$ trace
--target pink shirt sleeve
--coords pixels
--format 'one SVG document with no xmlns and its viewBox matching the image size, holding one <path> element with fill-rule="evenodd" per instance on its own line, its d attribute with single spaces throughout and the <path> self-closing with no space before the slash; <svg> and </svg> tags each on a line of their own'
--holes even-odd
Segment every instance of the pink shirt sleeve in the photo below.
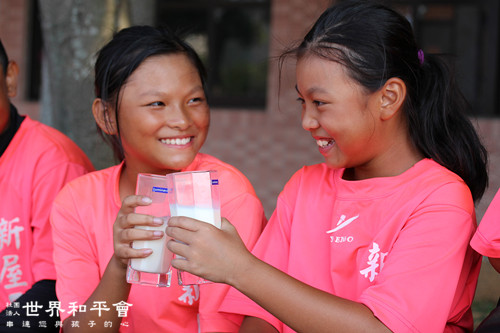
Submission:
<svg viewBox="0 0 500 333">
<path fill-rule="evenodd" d="M 255 195 L 247 193 L 243 193 L 224 204 L 222 214 L 226 218 L 236 227 L 240 236 L 248 248 L 252 248 L 260 235 L 265 219 L 262 205 Z M 207 284 L 200 286 L 200 302 L 199 311 L 201 332 L 228 331 L 226 332 L 237 331 L 243 319 L 242 315 L 223 313 L 218 311 L 219 307 L 227 293 L 230 287 L 224 284 Z"/>
<path fill-rule="evenodd" d="M 63 321 L 72 314 L 68 311 L 70 303 L 80 304 L 84 304 L 99 283 L 100 279 L 100 273 L 96 255 L 92 250 L 93 247 L 89 240 L 89 236 L 81 224 L 77 213 L 74 209 L 77 205 L 72 195 L 71 186 L 66 186 L 60 193 L 54 204 L 51 215 L 51 221 L 53 229 L 54 246 L 58 249 L 54 253 L 54 260 L 55 264 L 58 269 L 58 277 L 56 285 L 56 290 L 61 306 L 64 311 L 60 313 L 61 321 Z M 84 272 L 84 274 L 75 274 L 75 272 Z"/>
<path fill-rule="evenodd" d="M 474 297 L 475 289 L 480 267 L 480 259 L 468 245 L 475 230 L 472 202 L 465 201 L 469 196 L 461 184 L 455 183 L 444 186 L 425 199 L 415 212 L 410 216 L 405 226 L 397 236 L 398 237 L 385 262 L 376 284 L 368 288 L 361 294 L 359 301 L 369 307 L 377 317 L 394 332 L 449 332 L 453 321 L 463 317 L 459 324 L 466 327 L 456 329 L 461 331 L 467 327 L 472 327 L 472 317 L 465 315 Z M 463 292 L 457 296 L 457 290 Z M 434 287 L 439 285 L 439 291 Z M 447 321 L 449 326 L 445 327 Z"/>
<path fill-rule="evenodd" d="M 49 219 L 53 201 L 61 188 L 69 181 L 90 171 L 80 164 L 64 161 L 55 166 L 54 163 L 44 164 L 40 163 L 35 174 L 33 189 L 32 212 L 33 217 L 31 221 L 33 244 L 31 260 L 34 281 L 39 281 L 43 279 L 56 279 L 54 264 L 52 259 L 53 253 L 52 231 Z M 43 158 L 51 158 L 49 155 Z"/>
<path fill-rule="evenodd" d="M 471 241 L 471 246 L 478 252 L 484 256 L 496 258 L 500 258 L 500 191 L 498 191 L 490 204 L 481 221 L 478 228 Z"/>
</svg>

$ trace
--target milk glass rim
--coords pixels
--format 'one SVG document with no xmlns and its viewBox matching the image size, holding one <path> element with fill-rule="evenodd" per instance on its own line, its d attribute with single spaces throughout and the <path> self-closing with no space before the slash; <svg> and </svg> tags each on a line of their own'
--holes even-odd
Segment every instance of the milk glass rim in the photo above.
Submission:
<svg viewBox="0 0 500 333">
<path fill-rule="evenodd" d="M 165 178 L 165 175 L 160 174 L 146 173 L 138 173 L 138 177 L 141 176 L 149 177 L 154 178 L 161 178 L 161 179 Z"/>
<path fill-rule="evenodd" d="M 184 174 L 193 173 L 200 173 L 213 172 L 217 172 L 217 170 L 196 170 L 192 171 L 183 171 L 170 173 L 166 174 L 167 176 L 172 175 Z"/>
</svg>

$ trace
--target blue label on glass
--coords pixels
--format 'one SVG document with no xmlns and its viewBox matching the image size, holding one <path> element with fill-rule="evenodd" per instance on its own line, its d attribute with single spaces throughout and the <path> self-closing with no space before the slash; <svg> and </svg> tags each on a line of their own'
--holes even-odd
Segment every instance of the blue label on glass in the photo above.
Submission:
<svg viewBox="0 0 500 333">
<path fill-rule="evenodd" d="M 153 187 L 152 190 L 152 192 L 167 193 L 168 193 L 168 188 L 158 187 Z"/>
<path fill-rule="evenodd" d="M 212 185 L 218 185 L 219 183 L 218 179 L 213 179 L 212 181 Z"/>
</svg>

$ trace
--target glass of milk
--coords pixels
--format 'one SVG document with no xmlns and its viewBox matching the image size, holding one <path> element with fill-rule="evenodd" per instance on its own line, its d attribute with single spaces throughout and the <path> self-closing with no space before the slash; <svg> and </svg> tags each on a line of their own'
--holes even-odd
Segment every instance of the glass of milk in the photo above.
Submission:
<svg viewBox="0 0 500 333">
<path fill-rule="evenodd" d="M 172 173 L 167 175 L 169 192 L 168 200 L 169 198 L 171 216 L 184 216 L 199 220 L 213 225 L 220 229 L 221 225 L 220 201 L 219 186 L 219 181 L 216 171 L 211 170 L 209 171 L 195 171 Z M 211 282 L 204 279 L 183 271 L 178 271 L 178 284 L 185 285 L 201 284 Z"/>
<path fill-rule="evenodd" d="M 134 249 L 149 248 L 153 250 L 152 254 L 145 258 L 135 258 L 130 260 L 127 271 L 127 282 L 136 284 L 151 285 L 159 287 L 169 287 L 171 279 L 170 263 L 173 256 L 173 252 L 169 251 L 166 245 L 169 239 L 166 235 L 162 238 L 157 240 L 147 240 L 135 241 L 131 244 Z M 152 199 L 152 203 L 147 206 L 139 206 L 135 208 L 135 213 L 150 215 L 164 219 L 163 225 L 157 227 L 143 226 L 135 226 L 138 228 L 148 230 L 159 230 L 165 232 L 168 219 L 170 215 L 170 209 L 168 197 L 168 182 L 166 177 L 161 175 L 147 174 L 139 174 L 136 187 L 136 194 L 146 196 Z"/>
</svg>

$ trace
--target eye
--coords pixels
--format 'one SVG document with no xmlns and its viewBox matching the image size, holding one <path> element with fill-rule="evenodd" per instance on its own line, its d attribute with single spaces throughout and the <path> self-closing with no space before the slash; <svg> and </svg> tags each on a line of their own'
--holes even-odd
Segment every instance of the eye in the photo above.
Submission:
<svg viewBox="0 0 500 333">
<path fill-rule="evenodd" d="M 188 104 L 198 104 L 204 102 L 204 98 L 200 97 L 197 97 L 189 99 Z"/>
<path fill-rule="evenodd" d="M 148 104 L 150 106 L 157 107 L 166 105 L 164 103 L 160 101 L 158 101 Z"/>
<path fill-rule="evenodd" d="M 303 98 L 299 97 L 298 96 L 297 100 L 300 104 L 304 104 L 305 102 Z"/>
<path fill-rule="evenodd" d="M 323 105 L 326 103 L 316 100 L 314 100 L 313 103 L 314 104 L 318 107 Z"/>
</svg>

